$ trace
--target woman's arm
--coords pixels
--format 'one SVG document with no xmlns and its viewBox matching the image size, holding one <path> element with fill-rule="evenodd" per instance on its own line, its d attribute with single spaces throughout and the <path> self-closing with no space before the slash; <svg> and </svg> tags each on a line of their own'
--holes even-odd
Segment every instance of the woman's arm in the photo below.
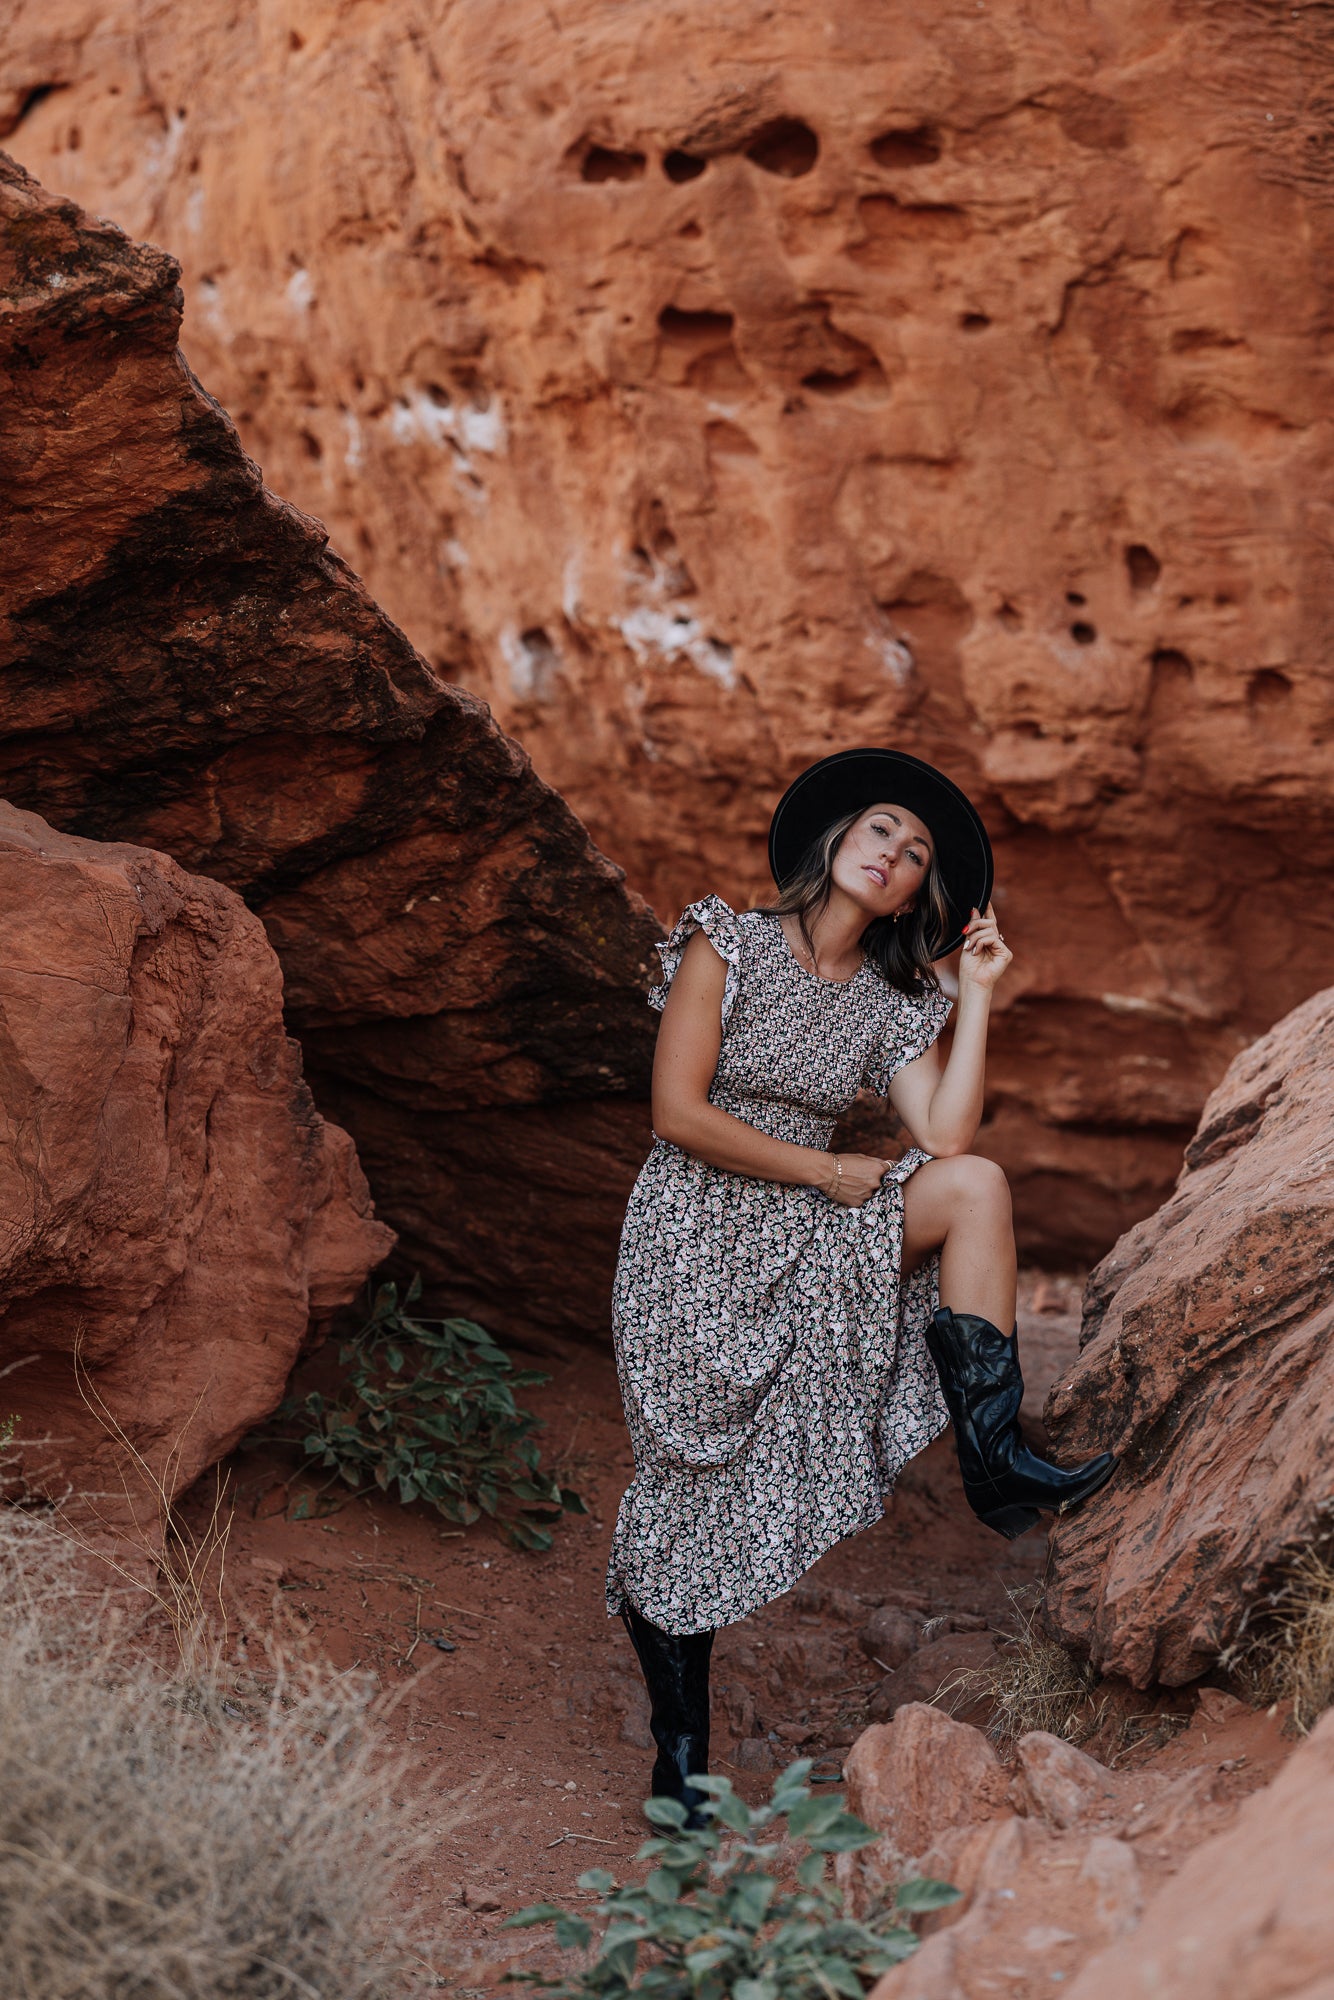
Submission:
<svg viewBox="0 0 1334 2000">
<path fill-rule="evenodd" d="M 893 1077 L 888 1096 L 917 1146 L 938 1158 L 955 1157 L 970 1150 L 979 1128 L 983 1109 L 986 1046 L 992 991 L 1012 958 L 999 933 L 991 905 L 983 917 L 974 911 L 959 968 L 959 997 L 949 1062 L 942 1064 L 935 1045 Z"/>
<path fill-rule="evenodd" d="M 841 1174 L 830 1152 L 791 1144 L 767 1135 L 708 1102 L 722 1041 L 721 1014 L 727 967 L 703 933 L 696 933 L 687 945 L 666 1000 L 655 1055 L 652 1091 L 652 1119 L 656 1135 L 715 1168 L 760 1180 L 817 1187 L 834 1195 L 846 1205 L 858 1205 L 874 1192 L 887 1163 L 858 1155 L 840 1154 Z"/>
</svg>

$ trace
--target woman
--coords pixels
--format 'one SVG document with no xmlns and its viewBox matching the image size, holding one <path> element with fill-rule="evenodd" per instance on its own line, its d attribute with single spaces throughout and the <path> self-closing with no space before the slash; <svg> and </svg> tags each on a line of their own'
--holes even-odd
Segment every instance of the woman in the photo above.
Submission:
<svg viewBox="0 0 1334 2000">
<path fill-rule="evenodd" d="M 1031 1454 L 1017 1425 L 1023 1386 L 1013 1337 L 1017 1264 L 1004 1174 L 970 1150 L 980 1122 L 990 997 L 1011 960 L 990 904 L 991 850 L 978 814 L 944 775 L 904 754 L 869 748 L 828 757 L 795 780 L 770 825 L 770 862 L 780 894 L 773 907 L 736 915 L 715 896 L 691 905 L 663 947 L 664 980 L 649 998 L 663 1013 L 653 1076 L 654 1147 L 628 1203 L 614 1294 L 615 1349 L 637 1472 L 620 1508 L 608 1575 L 608 1609 L 623 1616 L 649 1686 L 656 1746 L 653 1793 L 699 1803 L 686 1777 L 708 1769 L 708 1660 L 714 1631 L 783 1593 L 834 1542 L 875 1522 L 899 1469 L 953 1418 L 966 1498 L 985 1522 L 1010 1537 L 1097 1491 L 1114 1469 L 1109 1454 L 1067 1472 Z M 834 1120 L 864 1086 L 888 1096 L 915 1144 L 899 1161 L 827 1150 Z M 934 1047 L 951 1009 L 931 966 L 961 944 L 957 1017 L 947 1062 Z"/>
</svg>

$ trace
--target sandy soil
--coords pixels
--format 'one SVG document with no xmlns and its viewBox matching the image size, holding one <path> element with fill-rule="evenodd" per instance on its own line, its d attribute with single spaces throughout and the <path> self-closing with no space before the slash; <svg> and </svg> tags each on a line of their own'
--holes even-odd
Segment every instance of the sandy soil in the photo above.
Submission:
<svg viewBox="0 0 1334 2000">
<path fill-rule="evenodd" d="M 503 1917 L 533 1900 L 576 1902 L 575 1877 L 595 1863 L 623 1871 L 647 1832 L 639 1813 L 651 1762 L 646 1703 L 627 1636 L 603 1608 L 603 1571 L 618 1499 L 633 1469 L 610 1356 L 590 1350 L 551 1365 L 551 1382 L 527 1398 L 547 1423 L 543 1457 L 586 1497 L 589 1516 L 564 1520 L 549 1554 L 516 1553 L 484 1526 L 460 1534 L 430 1512 L 381 1498 L 331 1498 L 338 1512 L 310 1514 L 314 1482 L 277 1449 L 248 1446 L 229 1465 L 237 1505 L 227 1561 L 238 1673 L 262 1650 L 262 1635 L 278 1618 L 339 1666 L 369 1669 L 400 1698 L 387 1724 L 395 1746 L 406 1753 L 439 1843 L 414 1883 L 423 1921 L 464 1984 L 488 1984 L 503 1963 L 547 1955 L 546 1934 L 502 1932 Z M 773 1772 L 799 1754 L 835 1774 L 886 1675 L 858 1640 L 874 1608 L 892 1603 L 936 1624 L 905 1698 L 929 1699 L 949 1672 L 990 1657 L 997 1637 L 1014 1629 L 1011 1592 L 1036 1584 L 1045 1546 L 1040 1532 L 1006 1544 L 964 1510 L 949 1435 L 908 1468 L 881 1524 L 830 1552 L 787 1597 L 719 1635 L 715 1650 L 714 1763 L 751 1799 L 764 1795 Z M 1078 1292 L 1070 1282 L 1032 1278 L 1024 1286 L 1021 1332 L 1033 1398 L 1075 1349 Z M 1168 1731 L 1161 1754 L 1181 1756 Z"/>
</svg>

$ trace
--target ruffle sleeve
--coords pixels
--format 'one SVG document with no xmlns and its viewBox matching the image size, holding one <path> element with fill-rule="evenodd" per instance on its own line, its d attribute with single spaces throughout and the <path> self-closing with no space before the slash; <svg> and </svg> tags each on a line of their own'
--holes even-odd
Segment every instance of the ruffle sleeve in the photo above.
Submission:
<svg viewBox="0 0 1334 2000">
<path fill-rule="evenodd" d="M 648 997 L 650 1006 L 661 1012 L 689 940 L 698 931 L 703 931 L 727 967 L 721 1016 L 723 1024 L 727 1022 L 739 988 L 742 950 L 742 934 L 736 915 L 720 897 L 710 896 L 689 905 L 665 941 L 656 946 L 662 962 L 662 978 L 651 990 Z"/>
<path fill-rule="evenodd" d="M 953 1003 L 941 990 L 923 984 L 914 995 L 894 992 L 892 1009 L 884 1035 L 868 1061 L 864 1079 L 866 1086 L 878 1095 L 885 1095 L 895 1074 L 922 1055 L 938 1038 L 946 1023 Z"/>
</svg>

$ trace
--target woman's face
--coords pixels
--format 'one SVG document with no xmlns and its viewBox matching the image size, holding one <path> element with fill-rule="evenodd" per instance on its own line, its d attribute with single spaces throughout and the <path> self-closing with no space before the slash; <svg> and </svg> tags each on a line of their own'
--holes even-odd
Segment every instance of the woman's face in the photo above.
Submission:
<svg viewBox="0 0 1334 2000">
<path fill-rule="evenodd" d="M 925 824 L 903 806 L 887 804 L 871 807 L 856 820 L 843 837 L 833 862 L 833 883 L 868 913 L 868 919 L 895 915 L 913 907 L 929 868 L 934 846 Z"/>
</svg>

